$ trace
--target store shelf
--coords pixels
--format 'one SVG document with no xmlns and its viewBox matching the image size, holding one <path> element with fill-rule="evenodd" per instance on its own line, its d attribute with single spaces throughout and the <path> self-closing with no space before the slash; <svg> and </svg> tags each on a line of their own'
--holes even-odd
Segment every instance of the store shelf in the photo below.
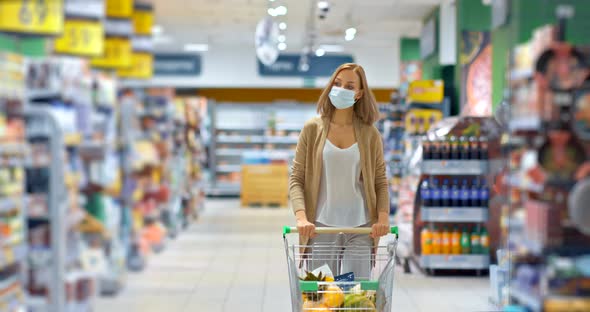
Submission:
<svg viewBox="0 0 590 312">
<path fill-rule="evenodd" d="M 47 99 L 51 99 L 60 98 L 61 94 L 60 90 L 46 89 L 40 89 L 38 90 L 29 90 L 27 93 L 27 97 L 30 101 Z"/>
<path fill-rule="evenodd" d="M 542 301 L 540 296 L 531 293 L 527 291 L 522 290 L 520 287 L 516 287 L 516 285 L 511 285 L 509 292 L 511 297 L 517 301 L 521 304 L 525 306 L 533 312 L 538 312 L 542 311 Z"/>
<path fill-rule="evenodd" d="M 0 268 L 3 268 L 14 263 L 23 261 L 27 255 L 27 246 L 23 244 L 18 246 L 6 247 L 2 248 L 0 252 Z"/>
<path fill-rule="evenodd" d="M 220 173 L 226 173 L 241 172 L 241 165 L 218 165 L 217 168 L 217 172 Z"/>
<path fill-rule="evenodd" d="M 515 117 L 509 121 L 509 129 L 512 131 L 532 131 L 539 130 L 541 126 L 541 119 L 537 116 L 523 116 L 519 117 Z"/>
<path fill-rule="evenodd" d="M 488 219 L 488 207 L 421 207 L 421 218 L 423 221 L 436 222 L 486 222 Z"/>
<path fill-rule="evenodd" d="M 242 156 L 244 152 L 258 151 L 260 150 L 250 149 L 231 149 L 227 148 L 229 149 L 217 149 L 216 154 L 216 155 L 221 156 Z"/>
<path fill-rule="evenodd" d="M 19 206 L 19 204 L 22 204 L 23 202 L 22 198 L 6 197 L 2 197 L 4 198 L 0 198 L 0 213 L 5 213 L 13 210 Z"/>
<path fill-rule="evenodd" d="M 0 155 L 21 155 L 21 156 L 25 154 L 27 150 L 27 145 L 22 143 L 0 143 Z"/>
<path fill-rule="evenodd" d="M 420 258 L 420 267 L 428 269 L 455 269 L 478 270 L 488 269 L 489 265 L 489 255 L 422 255 Z"/>
<path fill-rule="evenodd" d="M 429 175 L 482 175 L 488 173 L 488 166 L 489 162 L 484 160 L 483 161 L 477 160 L 426 160 L 422 162 L 422 173 Z"/>
<path fill-rule="evenodd" d="M 297 144 L 298 142 L 298 137 L 294 137 L 284 136 L 286 137 L 278 136 L 267 136 L 266 139 L 267 143 L 282 144 Z"/>
<path fill-rule="evenodd" d="M 263 136 L 229 136 L 221 135 L 217 137 L 217 143 L 223 143 L 227 144 L 232 143 L 244 144 L 247 143 L 260 144 L 265 143 L 265 137 Z"/>
</svg>

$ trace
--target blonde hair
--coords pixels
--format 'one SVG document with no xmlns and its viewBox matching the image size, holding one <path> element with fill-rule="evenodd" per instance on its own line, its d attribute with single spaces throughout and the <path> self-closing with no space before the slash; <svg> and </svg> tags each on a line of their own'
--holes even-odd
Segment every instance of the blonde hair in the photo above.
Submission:
<svg viewBox="0 0 590 312">
<path fill-rule="evenodd" d="M 329 82 L 323 91 L 318 101 L 317 108 L 317 112 L 323 117 L 331 118 L 336 109 L 332 104 L 329 98 L 329 94 L 337 76 L 342 70 L 351 70 L 358 75 L 360 82 L 360 90 L 362 91 L 362 95 L 354 105 L 354 113 L 361 121 L 367 124 L 372 124 L 379 119 L 379 112 L 375 98 L 368 86 L 364 69 L 360 65 L 352 63 L 345 63 L 337 68 L 331 77 Z"/>
</svg>

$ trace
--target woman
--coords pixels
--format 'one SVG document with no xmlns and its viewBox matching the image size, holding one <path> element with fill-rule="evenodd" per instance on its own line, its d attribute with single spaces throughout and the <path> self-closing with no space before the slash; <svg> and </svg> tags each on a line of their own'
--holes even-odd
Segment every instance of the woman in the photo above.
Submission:
<svg viewBox="0 0 590 312">
<path fill-rule="evenodd" d="M 335 71 L 318 102 L 318 112 L 321 116 L 307 122 L 300 135 L 290 181 L 290 198 L 297 222 L 301 245 L 309 245 L 330 244 L 340 246 L 343 258 L 342 266 L 349 264 L 353 267 L 338 267 L 333 258 L 329 263 L 334 274 L 354 271 L 357 278 L 368 278 L 365 264 L 355 260 L 354 255 L 360 256 L 359 247 L 366 247 L 365 260 L 370 253 L 371 246 L 378 244 L 378 238 L 389 233 L 389 196 L 381 135 L 373 125 L 379 114 L 375 99 L 368 87 L 364 70 L 360 65 L 348 63 L 342 65 Z M 315 235 L 315 226 L 350 227 L 373 227 L 370 236 L 349 234 L 343 235 Z M 331 255 L 337 254 L 337 250 L 330 250 Z"/>
</svg>

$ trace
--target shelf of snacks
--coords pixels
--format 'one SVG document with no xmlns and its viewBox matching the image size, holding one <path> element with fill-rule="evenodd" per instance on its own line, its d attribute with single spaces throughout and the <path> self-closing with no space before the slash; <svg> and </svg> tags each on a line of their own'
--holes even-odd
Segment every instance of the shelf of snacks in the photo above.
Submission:
<svg viewBox="0 0 590 312">
<path fill-rule="evenodd" d="M 9 53 L 0 53 L 0 80 L 2 84 L 0 88 L 0 226 L 0 310 L 23 310 L 25 302 L 25 277 L 23 273 L 27 267 L 27 254 L 28 250 L 26 232 L 26 193 L 26 173 L 25 168 L 30 151 L 26 142 L 24 111 L 26 104 L 25 92 L 26 88 L 25 73 L 26 66 L 25 61 L 21 56 Z"/>
<path fill-rule="evenodd" d="M 590 277 L 587 270 L 590 253 L 590 234 L 587 213 L 589 188 L 588 179 L 590 166 L 587 161 L 587 153 L 589 142 L 587 66 L 584 60 L 588 53 L 559 39 L 558 27 L 548 25 L 535 30 L 531 41 L 516 47 L 513 54 L 512 72 L 531 72 L 529 79 L 517 79 L 513 76 L 510 82 L 511 92 L 511 115 L 508 129 L 509 135 L 525 137 L 530 143 L 525 146 L 512 147 L 507 154 L 510 166 L 503 181 L 508 197 L 507 209 L 502 210 L 506 221 L 506 240 L 511 255 L 507 291 L 508 304 L 516 305 L 532 311 L 585 311 L 590 309 L 587 282 Z M 571 65 L 565 73 L 558 74 L 552 70 L 557 62 L 566 62 Z"/>
</svg>

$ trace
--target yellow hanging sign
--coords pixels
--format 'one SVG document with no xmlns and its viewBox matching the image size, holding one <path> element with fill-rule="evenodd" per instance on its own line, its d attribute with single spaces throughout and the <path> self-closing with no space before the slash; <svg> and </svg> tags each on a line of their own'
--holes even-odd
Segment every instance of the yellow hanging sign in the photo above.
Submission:
<svg viewBox="0 0 590 312">
<path fill-rule="evenodd" d="M 133 11 L 133 4 L 134 6 L 133 0 L 106 0 L 106 11 L 107 17 L 118 18 L 131 18 Z"/>
<path fill-rule="evenodd" d="M 0 31 L 9 32 L 43 35 L 58 35 L 63 31 L 64 17 L 64 13 L 63 0 L 0 0 Z"/>
<path fill-rule="evenodd" d="M 153 19 L 154 21 L 153 11 L 145 10 L 138 10 L 136 9 L 133 13 L 132 17 L 134 30 L 134 34 L 139 35 L 151 35 L 152 33 Z"/>
<path fill-rule="evenodd" d="M 152 77 L 153 73 L 153 55 L 149 53 L 138 52 L 134 52 L 132 56 L 131 66 L 127 68 L 121 69 L 117 71 L 118 76 L 123 78 L 148 79 Z"/>
<path fill-rule="evenodd" d="M 91 60 L 91 65 L 95 67 L 115 69 L 131 67 L 132 47 L 130 38 L 118 37 L 106 37 L 104 40 L 104 52 L 101 57 L 96 57 Z"/>
<path fill-rule="evenodd" d="M 54 51 L 57 53 L 86 56 L 101 56 L 104 50 L 104 29 L 101 22 L 92 20 L 72 19 L 65 20 L 63 35 L 54 41 Z"/>
</svg>

